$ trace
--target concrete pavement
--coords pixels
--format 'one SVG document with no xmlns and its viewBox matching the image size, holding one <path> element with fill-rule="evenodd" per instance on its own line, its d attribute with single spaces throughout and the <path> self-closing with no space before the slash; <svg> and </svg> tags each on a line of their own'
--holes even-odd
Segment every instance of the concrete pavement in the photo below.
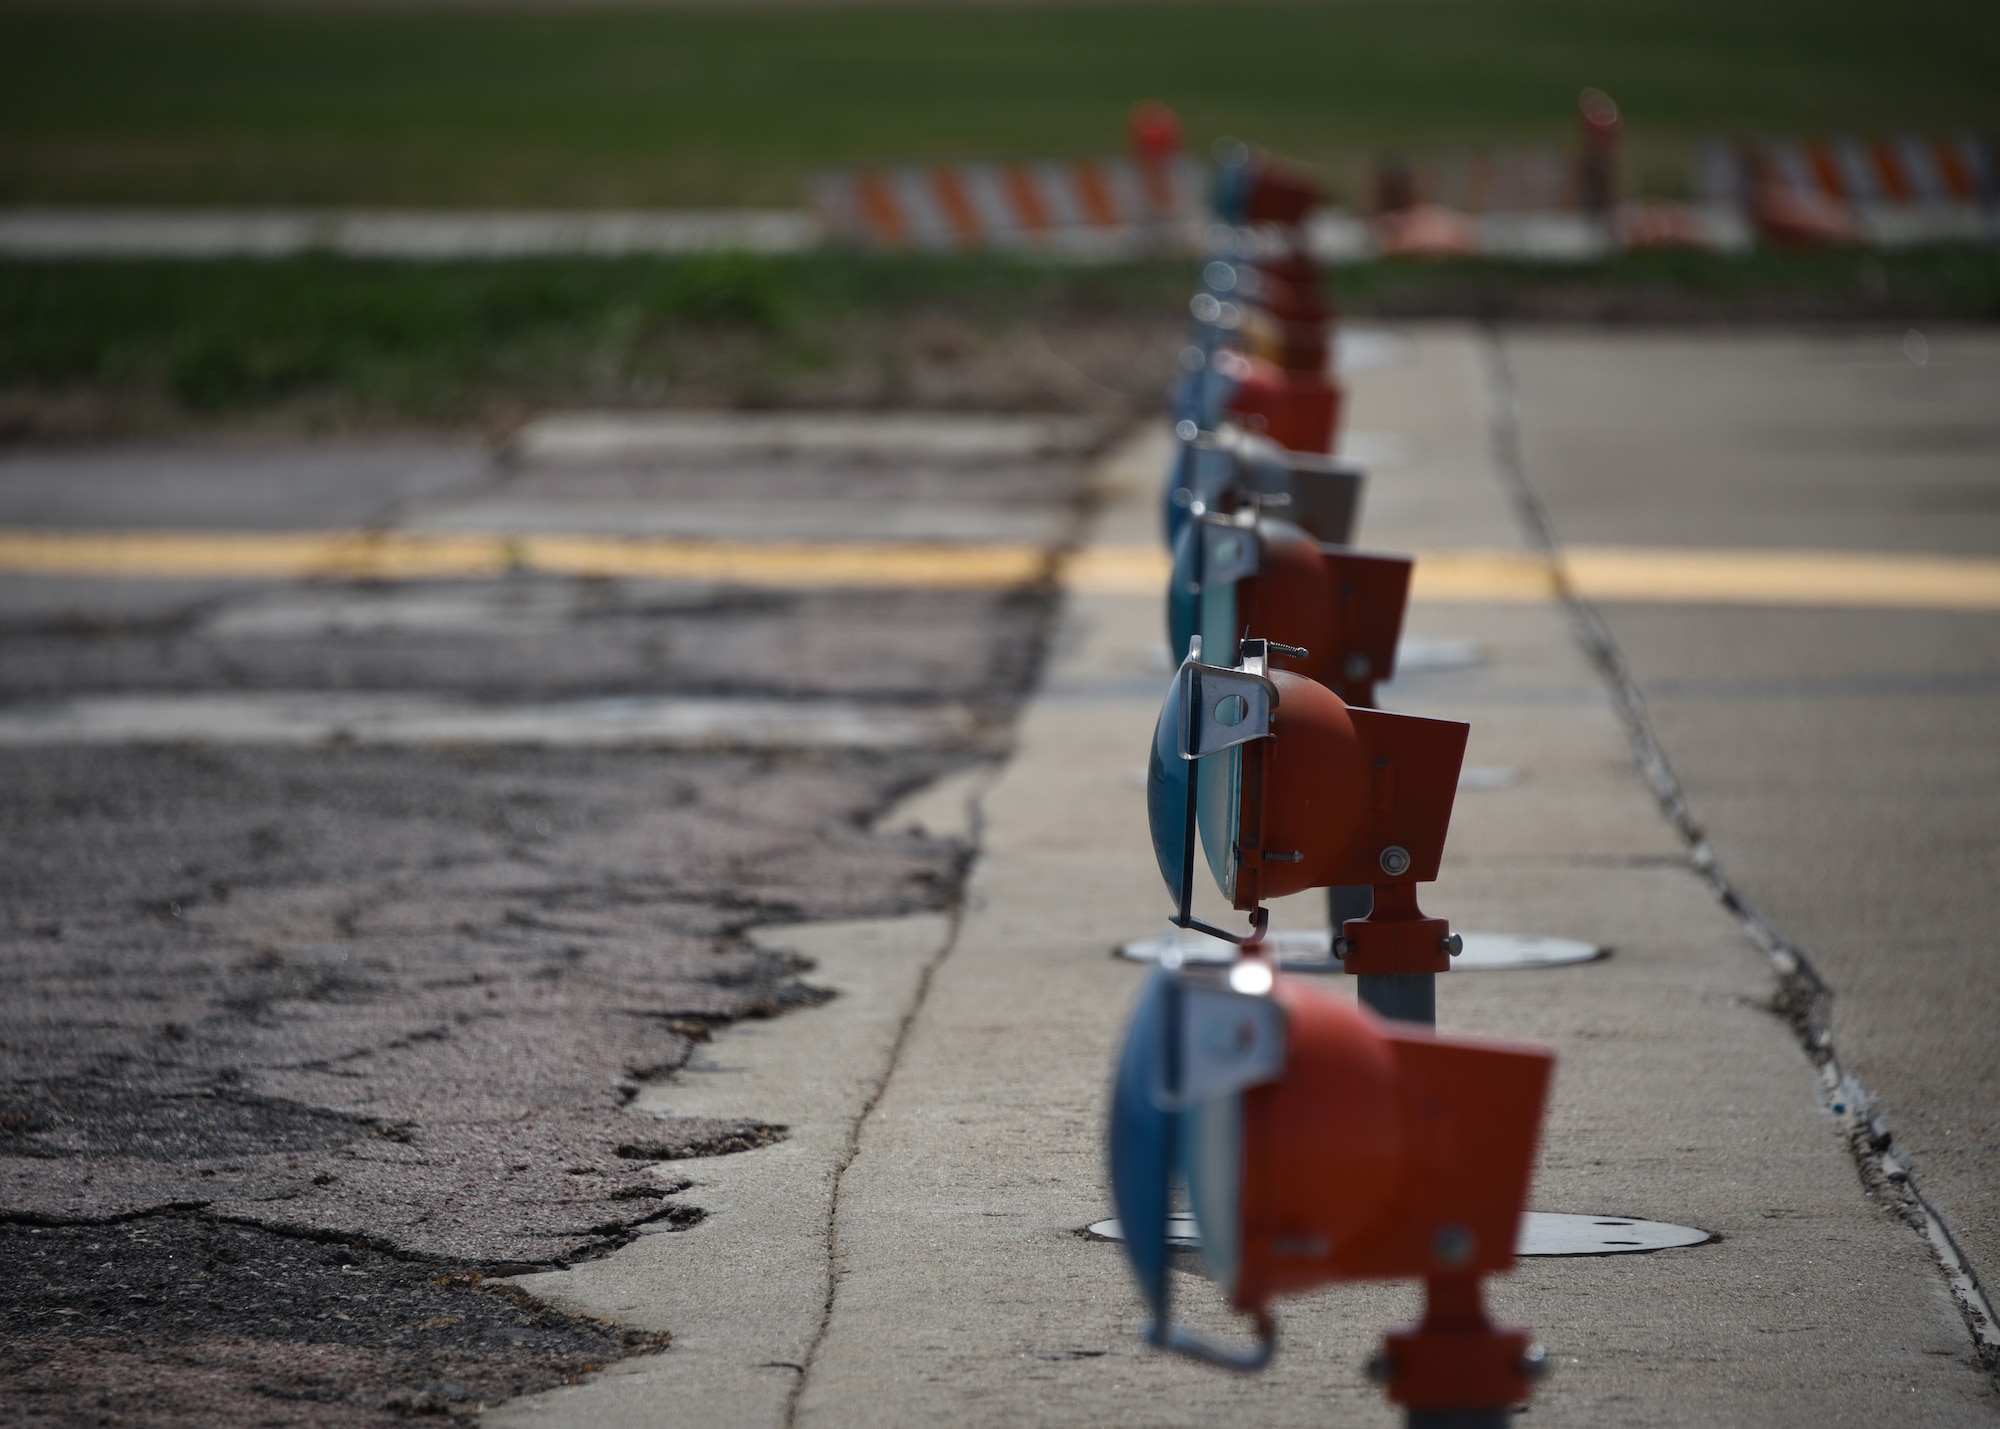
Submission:
<svg viewBox="0 0 2000 1429">
<path fill-rule="evenodd" d="M 1140 969 L 1107 957 L 1112 944 L 1164 928 L 1138 776 L 1166 673 L 1156 535 L 1157 433 L 1102 464 L 1087 548 L 1054 566 L 1076 469 L 1041 455 L 1089 438 L 1058 424 L 804 419 L 551 422 L 498 462 L 453 443 L 385 442 L 343 451 L 13 454 L 0 467 L 9 740 L 19 783 L 12 965 L 58 981 L 129 924 L 199 960 L 240 942 L 255 1028 L 176 973 L 174 1018 L 132 1045 L 194 1077 L 228 1031 L 256 1083 L 306 1106 L 301 1072 L 257 1049 L 298 1042 L 300 1008 L 341 1036 L 376 1014 L 282 980 L 372 939 L 421 937 L 456 959 L 544 935 L 642 961 L 644 990 L 610 990 L 609 1007 L 658 993 L 658 938 L 611 915 L 545 930 L 546 909 L 606 872 L 648 888 L 669 848 L 686 890 L 729 889 L 754 869 L 761 911 L 722 906 L 694 934 L 799 914 L 848 920 L 762 927 L 743 960 L 839 996 L 683 1038 L 686 1061 L 593 1048 L 592 1117 L 550 1124 L 568 1138 L 641 1126 L 786 1128 L 780 1141 L 717 1135 L 696 1160 L 610 1162 L 639 1237 L 614 1255 L 522 1279 L 537 1296 L 674 1344 L 492 1413 L 500 1423 L 1390 1422 L 1358 1366 L 1414 1298 L 1401 1287 L 1341 1290 L 1281 1306 L 1281 1360 L 1256 1380 L 1224 1379 L 1144 1350 L 1119 1253 L 1082 1230 L 1106 1214 L 1099 1149 L 1103 1081 Z M 1719 1240 L 1643 1258 L 1527 1262 L 1494 1296 L 1547 1342 L 1559 1368 L 1533 1412 L 1575 1423 L 1991 1423 L 1996 1405 L 1959 1313 L 1893 1182 L 1856 1175 L 1851 1085 L 1827 1084 L 1773 1003 L 1778 984 L 1635 768 L 1619 698 L 1553 601 L 1556 568 L 1601 609 L 1726 878 L 1822 967 L 1833 988 L 1831 1044 L 1978 1268 L 1992 1265 L 1992 980 L 1978 953 L 1990 918 L 1992 662 L 1991 343 L 1961 335 L 1708 340 L 1508 335 L 1418 330 L 1353 368 L 1356 428 L 1380 462 L 1361 523 L 1367 544 L 1426 551 L 1411 634 L 1481 660 L 1433 660 L 1386 692 L 1391 706 L 1472 721 L 1471 767 L 1503 773 L 1462 788 L 1443 880 L 1424 901 L 1460 929 L 1566 935 L 1613 946 L 1609 962 L 1529 973 L 1455 973 L 1439 993 L 1446 1025 L 1550 1041 L 1562 1058 L 1534 1206 L 1692 1223 Z M 944 740 L 957 767 L 874 822 L 935 862 L 947 838 L 982 854 L 955 912 L 853 920 L 884 903 L 934 910 L 947 870 L 907 898 L 871 892 L 859 815 L 902 765 L 798 802 L 799 745 Z M 607 842 L 605 811 L 680 819 L 638 771 L 755 796 L 770 855 L 749 851 L 740 819 Z M 1003 770 L 983 759 L 1039 646 L 1034 603 L 1003 588 L 1053 568 L 1068 581 L 1053 654 Z M 107 1324 L 171 1274 L 178 1234 L 149 1211 L 120 1229 Z M 104 1142 L 100 1172 L 74 1185 L 21 1156 L 15 1212 L 60 1195 L 150 1207 L 125 1145 Z M 459 883 L 396 891 L 410 791 L 429 789 Z M 479 753 L 475 745 L 702 744 L 721 738 L 790 751 L 767 761 Z M 359 1176 L 333 1148 L 339 1179 L 273 1161 L 284 1217 L 340 1228 Z M 164 1142 L 147 1084 L 132 1115 L 62 1104 L 76 1136 Z M 352 890 L 284 912 L 332 849 Z M 1552 568 L 1518 505 L 1522 480 L 1566 543 Z M 1524 441 L 1511 469 L 1493 441 L 1511 374 Z M 457 1090 L 547 1079 L 513 1052 Z M 498 1231 L 482 1222 L 447 1248 L 491 1265 Z M 331 842 L 282 850 L 302 800 Z M 478 1171 L 465 1192 L 483 1217 L 511 1215 Z M 173 1136 L 259 1138 L 258 1127 L 172 1124 Z M 1317 898 L 1278 908 L 1280 928 L 1319 924 Z M 59 1298 L 9 1308 L 40 1333 Z M 192 735 L 211 752 L 129 750 Z M 61 1137 L 8 1108 L 10 1134 Z M 485 967 L 454 995 L 491 1003 Z M 205 580 L 227 554 L 264 565 Z M 476 802 L 530 798 L 533 820 Z M 398 942 L 397 976 L 430 977 Z M 251 1413 L 262 1369 L 232 1390 Z M 1196 1317 L 1227 1327 L 1190 1280 Z M 60 1253 L 96 1254 L 74 1226 Z M 794 847 L 799 819 L 832 821 Z"/>
<path fill-rule="evenodd" d="M 2000 1261 L 2000 971 L 1992 956 L 2000 913 L 2000 824 L 1993 807 L 2000 768 L 2000 626 L 1989 613 L 1634 604 L 1599 598 L 1598 604 L 1725 875 L 1818 969 L 1832 990 L 1829 1029 L 1841 1066 L 1878 1100 L 1872 1113 L 1991 1290 Z M 1987 331 L 1934 330 L 1916 340 L 1901 329 L 1858 333 L 1655 337 L 1510 333 L 1505 344 L 1521 395 L 1525 471 L 1563 541 L 1860 549 L 1989 557 L 2000 552 L 2000 341 Z"/>
<path fill-rule="evenodd" d="M 1379 1333 L 1413 1308 L 1404 1287 L 1344 1288 L 1282 1305 L 1280 1359 L 1264 1376 L 1232 1379 L 1149 1352 L 1133 1337 L 1140 1314 L 1116 1247 L 1081 1234 L 1106 1212 L 1100 1148 L 1103 1089 L 1125 1011 L 1143 971 L 1106 956 L 1115 942 L 1159 929 L 1167 907 L 1147 842 L 1139 768 L 1165 677 L 1158 594 L 1119 594 L 1109 583 L 1069 590 L 1049 671 L 1022 719 L 1017 752 L 979 804 L 980 857 L 957 930 L 924 975 L 903 982 L 897 1034 L 885 1036 L 877 988 L 910 955 L 887 933 L 844 947 L 830 983 L 857 991 L 797 1019 L 853 1020 L 829 1083 L 877 1088 L 843 1102 L 809 1079 L 773 1076 L 782 1054 L 723 1033 L 713 1053 L 760 1087 L 760 1116 L 834 1124 L 794 1213 L 764 1221 L 757 1260 L 742 1260 L 742 1238 L 674 1236 L 670 1263 L 643 1245 L 530 1285 L 563 1308 L 660 1324 L 710 1275 L 754 1277 L 773 1298 L 759 1346 L 690 1344 L 500 1411 L 502 1423 L 713 1423 L 716 1385 L 743 1385 L 730 1422 L 823 1425 L 1393 1422 L 1360 1368 Z M 1461 796 L 1443 879 L 1424 901 L 1459 927 L 1569 935 L 1614 945 L 1608 962 L 1528 973 L 1450 974 L 1438 994 L 1444 1025 L 1547 1041 L 1562 1059 L 1533 1204 L 1541 1210 L 1639 1215 L 1712 1230 L 1715 1243 L 1651 1256 L 1527 1262 L 1494 1293 L 1500 1311 L 1534 1326 L 1559 1366 L 1533 1408 L 1539 1423 L 1992 1423 L 1996 1397 L 1925 1244 L 1861 1182 L 1811 1063 L 1773 1004 L 1772 970 L 1698 873 L 1635 765 L 1612 693 L 1553 603 L 1420 603 L 1412 633 L 1477 640 L 1484 664 L 1405 678 L 1384 703 L 1473 722 L 1468 764 L 1516 769 L 1520 780 Z M 1355 378 L 1355 423 L 1406 436 L 1411 462 L 1371 485 L 1362 528 L 1366 544 L 1530 551 L 1530 538 L 1492 456 L 1489 372 L 1476 333 L 1441 328 L 1416 335 L 1401 362 Z M 1143 441 L 1103 467 L 1092 551 L 1104 570 L 1151 544 L 1160 448 Z M 717 1204 L 748 1207 L 802 1173 L 774 1146 L 735 1157 Z M 1309 898 L 1277 912 L 1280 927 L 1316 921 Z M 1222 1317 L 1190 1281 L 1191 1314 L 1214 1326 Z M 671 1082 L 652 1096 L 704 1095 Z"/>
</svg>

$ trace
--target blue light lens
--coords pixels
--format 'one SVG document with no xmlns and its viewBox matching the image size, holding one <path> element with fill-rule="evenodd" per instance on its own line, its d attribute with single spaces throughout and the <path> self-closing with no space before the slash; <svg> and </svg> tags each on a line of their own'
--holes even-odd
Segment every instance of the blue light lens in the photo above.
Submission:
<svg viewBox="0 0 2000 1429">
<path fill-rule="evenodd" d="M 1183 896 L 1183 870 L 1187 855 L 1186 808 L 1191 770 L 1190 762 L 1180 758 L 1179 704 L 1179 682 L 1170 689 L 1156 726 L 1148 767 L 1147 790 L 1148 813 L 1154 848 L 1161 872 L 1177 905 Z"/>
<path fill-rule="evenodd" d="M 1175 550 L 1184 531 L 1190 523 L 1190 509 L 1184 502 L 1173 499 L 1177 490 L 1187 490 L 1209 510 L 1217 510 L 1224 496 L 1236 482 L 1237 472 L 1236 458 L 1230 450 L 1184 442 L 1179 444 L 1169 471 L 1165 492 L 1164 516 L 1169 550 Z M 1203 429 L 1212 428 L 1216 421 L 1212 412 L 1196 419 Z"/>
<path fill-rule="evenodd" d="M 1174 1168 L 1175 1116 L 1154 1105 L 1153 1090 L 1163 1084 L 1174 993 L 1171 974 L 1155 969 L 1134 1009 L 1114 1079 L 1108 1141 L 1113 1205 L 1123 1231 L 1126 1255 L 1156 1324 L 1166 1320 L 1168 1292 L 1167 1224 L 1171 1174 Z"/>
<path fill-rule="evenodd" d="M 1209 867 L 1224 896 L 1233 900 L 1237 862 L 1236 847 L 1238 842 L 1242 750 L 1239 745 L 1197 761 L 1197 822 Z"/>
<path fill-rule="evenodd" d="M 1222 165 L 1217 172 L 1212 199 L 1214 210 L 1224 223 L 1241 224 L 1246 221 L 1249 193 L 1252 179 L 1251 168 L 1247 161 Z"/>
<path fill-rule="evenodd" d="M 1233 1293 L 1240 1263 L 1242 1162 L 1242 1096 L 1236 1093 L 1198 1102 L 1181 1114 L 1177 1137 L 1182 1173 L 1200 1236 L 1202 1258 L 1212 1281 L 1226 1293 Z"/>
<path fill-rule="evenodd" d="M 1197 821 L 1210 869 L 1225 897 L 1233 898 L 1237 859 L 1242 758 L 1240 745 L 1200 760 L 1197 775 Z M 1236 583 L 1211 581 L 1202 589 L 1196 605 L 1204 662 L 1229 667 L 1236 665 L 1238 650 Z"/>
<path fill-rule="evenodd" d="M 1238 663 L 1238 646 L 1244 632 L 1238 628 L 1236 581 L 1219 582 L 1211 581 L 1204 585 L 1194 603 L 1192 632 L 1201 635 L 1203 663 L 1232 668 Z M 1186 646 L 1184 641 L 1181 654 L 1184 658 Z"/>
<path fill-rule="evenodd" d="M 1163 527 L 1169 550 L 1176 550 L 1182 534 L 1189 524 L 1188 498 L 1179 494 L 1194 491 L 1196 449 L 1191 442 L 1177 442 L 1174 456 L 1170 462 L 1163 492 Z"/>
<path fill-rule="evenodd" d="M 1175 661 L 1184 660 L 1188 654 L 1190 637 L 1196 632 L 1200 599 L 1195 583 L 1200 526 L 1184 519 L 1172 541 L 1173 561 L 1167 595 L 1167 617 L 1169 649 Z M 1204 659 L 1212 661 L 1221 657 L 1209 651 L 1204 640 Z"/>
</svg>

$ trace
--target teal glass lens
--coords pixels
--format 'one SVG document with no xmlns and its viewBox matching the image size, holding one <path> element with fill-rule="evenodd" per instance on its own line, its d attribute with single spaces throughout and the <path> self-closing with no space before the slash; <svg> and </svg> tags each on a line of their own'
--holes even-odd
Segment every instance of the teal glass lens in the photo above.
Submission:
<svg viewBox="0 0 2000 1429">
<path fill-rule="evenodd" d="M 1154 1088 L 1164 1084 L 1163 1065 L 1176 1018 L 1174 985 L 1170 973 L 1156 968 L 1142 992 L 1130 1022 L 1114 1080 L 1108 1141 L 1112 1203 L 1125 1233 L 1125 1251 L 1144 1298 L 1157 1322 L 1166 1318 L 1170 1288 L 1170 1256 L 1167 1235 L 1171 1173 L 1175 1159 L 1174 1139 L 1176 1117 L 1154 1105 Z"/>
<path fill-rule="evenodd" d="M 1197 557 L 1201 535 L 1200 523 L 1186 522 L 1180 529 L 1173 542 L 1173 562 L 1167 596 L 1168 643 L 1172 659 L 1177 662 L 1187 659 L 1190 637 L 1196 632 L 1201 599 L 1195 588 Z M 1204 660 L 1210 658 L 1204 642 Z"/>
<path fill-rule="evenodd" d="M 1192 670 L 1184 670 L 1169 690 L 1156 725 L 1148 761 L 1147 798 L 1150 831 L 1159 868 L 1174 900 L 1180 904 L 1189 895 L 1182 882 L 1188 858 L 1187 802 L 1191 784 L 1195 794 L 1195 824 L 1213 876 L 1226 897 L 1234 898 L 1240 815 L 1242 746 L 1233 746 L 1192 762 L 1182 758 L 1180 703 L 1183 688 L 1190 679 L 1199 693 L 1201 682 Z M 1211 718 L 1224 725 L 1235 725 L 1249 713 L 1246 701 L 1238 694 L 1197 694 L 1198 698 L 1217 698 Z"/>
<path fill-rule="evenodd" d="M 1197 823 L 1209 867 L 1224 896 L 1233 900 L 1237 861 L 1242 757 L 1242 746 L 1235 746 L 1197 761 Z"/>
<path fill-rule="evenodd" d="M 1229 668 L 1237 665 L 1238 647 L 1242 632 L 1237 628 L 1237 583 L 1230 581 L 1209 583 L 1203 587 L 1196 601 L 1194 633 L 1201 635 L 1203 663 Z M 1185 644 L 1180 655 L 1185 656 Z"/>
<path fill-rule="evenodd" d="M 1147 799 L 1150 828 L 1158 866 L 1176 904 L 1183 898 L 1183 872 L 1186 861 L 1186 808 L 1193 765 L 1180 757 L 1179 709 L 1180 685 L 1178 680 L 1170 689 L 1155 729 L 1148 766 Z"/>
<path fill-rule="evenodd" d="M 1202 1259 L 1212 1281 L 1226 1293 L 1233 1293 L 1240 1261 L 1242 1226 L 1242 1096 L 1238 1093 L 1200 1101 L 1181 1113 L 1178 1140 L 1182 1174 L 1200 1236 Z"/>
<path fill-rule="evenodd" d="M 1202 760 L 1198 772 L 1197 821 L 1211 871 L 1226 897 L 1234 898 L 1239 815 L 1242 751 L 1240 745 Z M 1225 582 L 1206 585 L 1199 596 L 1198 615 L 1204 662 L 1234 667 L 1238 649 L 1236 583 Z"/>
</svg>

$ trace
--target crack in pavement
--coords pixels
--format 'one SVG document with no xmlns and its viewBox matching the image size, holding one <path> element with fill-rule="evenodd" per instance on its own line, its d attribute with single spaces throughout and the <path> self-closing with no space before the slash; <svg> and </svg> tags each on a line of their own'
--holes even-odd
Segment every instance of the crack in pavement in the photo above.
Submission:
<svg viewBox="0 0 2000 1429">
<path fill-rule="evenodd" d="M 1607 626 L 1569 581 L 1553 523 L 1529 481 L 1521 448 L 1519 395 L 1502 335 L 1491 324 L 1481 327 L 1493 459 L 1529 539 L 1547 561 L 1556 594 L 1587 657 L 1603 675 L 1630 738 L 1636 760 L 1665 817 L 1686 844 L 1688 862 L 1771 965 L 1779 984 L 1772 1008 L 1788 1021 L 1817 1069 L 1823 1101 L 1841 1122 L 1865 1190 L 1885 1202 L 1924 1239 L 1964 1322 L 1980 1364 L 2000 1383 L 2000 1320 L 1975 1269 L 1953 1235 L 1940 1209 L 1923 1194 L 1911 1165 L 1895 1148 L 1893 1134 L 1872 1093 L 1841 1065 L 1833 1045 L 1830 1008 L 1835 993 L 1802 950 L 1783 936 L 1727 877 L 1653 729 L 1644 698 Z"/>
<path fill-rule="evenodd" d="M 869 1090 L 851 1126 L 833 1170 L 824 1245 L 826 1262 L 824 1301 L 801 1364 L 780 1366 L 797 1369 L 794 1382 L 784 1404 L 782 1429 L 796 1429 L 798 1411 L 816 1359 L 831 1326 L 841 1280 L 839 1230 L 842 1195 L 846 1173 L 857 1158 L 868 1121 L 895 1077 L 910 1035 L 926 1003 L 936 973 L 956 947 L 964 921 L 967 897 L 975 871 L 968 867 L 949 915 L 946 935 L 921 969 L 909 1004 L 899 1021 L 881 1074 Z M 976 851 L 983 835 L 983 795 L 968 800 L 971 818 L 970 847 Z"/>
<path fill-rule="evenodd" d="M 840 1211 L 846 1174 L 857 1158 L 868 1122 L 894 1079 L 913 1029 L 927 1001 L 936 974 L 955 949 L 962 931 L 985 832 L 984 802 L 992 786 L 989 782 L 967 797 L 966 860 L 950 907 L 946 935 L 921 969 L 907 1009 L 900 1018 L 881 1075 L 870 1088 L 848 1132 L 833 1170 L 825 1234 L 825 1295 L 821 1311 L 784 1404 L 782 1429 L 796 1429 L 799 1412 L 815 1363 L 831 1327 L 840 1287 Z M 1047 552 L 1046 570 L 1056 573 L 1081 547 L 1090 521 L 1104 501 L 1094 480 L 1087 480 L 1071 501 L 1062 540 Z M 1038 697 L 1057 634 L 1061 589 L 1058 585 L 1047 608 L 1047 622 L 1025 669 L 1020 672 L 1026 697 L 1012 709 L 1011 727 L 1029 700 Z M 1099 453 L 1100 460 L 1116 446 L 1107 442 Z M 1015 738 L 1010 727 L 1007 739 L 1010 750 Z"/>
</svg>

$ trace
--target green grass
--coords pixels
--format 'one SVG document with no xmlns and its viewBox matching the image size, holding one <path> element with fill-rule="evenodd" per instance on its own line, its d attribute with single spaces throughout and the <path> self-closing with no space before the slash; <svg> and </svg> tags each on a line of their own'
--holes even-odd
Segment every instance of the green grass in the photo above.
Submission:
<svg viewBox="0 0 2000 1429">
<path fill-rule="evenodd" d="M 341 417 L 429 421 L 471 420 L 491 411 L 560 402 L 653 400 L 691 389 L 721 401 L 782 400 L 787 384 L 856 360 L 855 327 L 872 347 L 909 345 L 897 322 L 947 315 L 976 338 L 1054 309 L 1082 319 L 1105 313 L 1174 314 L 1186 297 L 1187 263 L 1068 269 L 996 259 L 888 259 L 827 255 L 802 258 L 568 259 L 497 262 L 380 262 L 311 257 L 284 261 L 0 263 L 0 394 L 97 393 L 215 418 L 305 399 Z"/>
<path fill-rule="evenodd" d="M 1879 252 L 1858 249 L 1752 253 L 1737 257 L 1690 251 L 1640 252 L 1586 264 L 1534 264 L 1480 258 L 1449 263 L 1375 262 L 1338 270 L 1337 285 L 1346 311 L 1379 317 L 1430 315 L 1501 320 L 1650 321 L 1720 323 L 1845 321 L 2000 322 L 2000 250 L 1982 243 Z"/>
<path fill-rule="evenodd" d="M 1155 97 L 1177 105 L 1198 143 L 1231 132 L 1341 172 L 1377 145 L 1568 138 L 1576 90 L 1599 84 L 1621 100 L 1639 166 L 1670 182 L 1686 141 L 1715 130 L 1923 129 L 2000 123 L 2000 6 L 1972 0 L 1339 0 L 1330 3 L 1086 4 L 533 10 L 302 7 L 200 8 L 10 5 L 0 9 L 0 200 L 495 205 L 790 204 L 814 165 L 881 157 L 1080 152 L 1118 148 L 1129 103 Z"/>
<path fill-rule="evenodd" d="M 0 423 L 24 434 L 61 427 L 64 401 L 83 393 L 101 410 L 94 429 L 127 421 L 120 410 L 214 420 L 292 406 L 312 420 L 462 422 L 558 403 L 603 402 L 824 400 L 827 377 L 919 363 L 940 318 L 991 347 L 1028 322 L 1115 325 L 1156 361 L 1162 385 L 1190 275 L 1187 262 L 1072 269 L 991 259 L 816 257 L 417 263 L 308 258 L 287 261 L 0 263 Z M 2000 251 L 1974 245 L 1882 255 L 1854 251 L 1728 258 L 1699 254 L 1640 254 L 1590 266 L 1384 262 L 1339 269 L 1333 283 L 1349 315 L 1640 316 L 1709 320 L 1756 316 L 2000 320 Z"/>
</svg>

